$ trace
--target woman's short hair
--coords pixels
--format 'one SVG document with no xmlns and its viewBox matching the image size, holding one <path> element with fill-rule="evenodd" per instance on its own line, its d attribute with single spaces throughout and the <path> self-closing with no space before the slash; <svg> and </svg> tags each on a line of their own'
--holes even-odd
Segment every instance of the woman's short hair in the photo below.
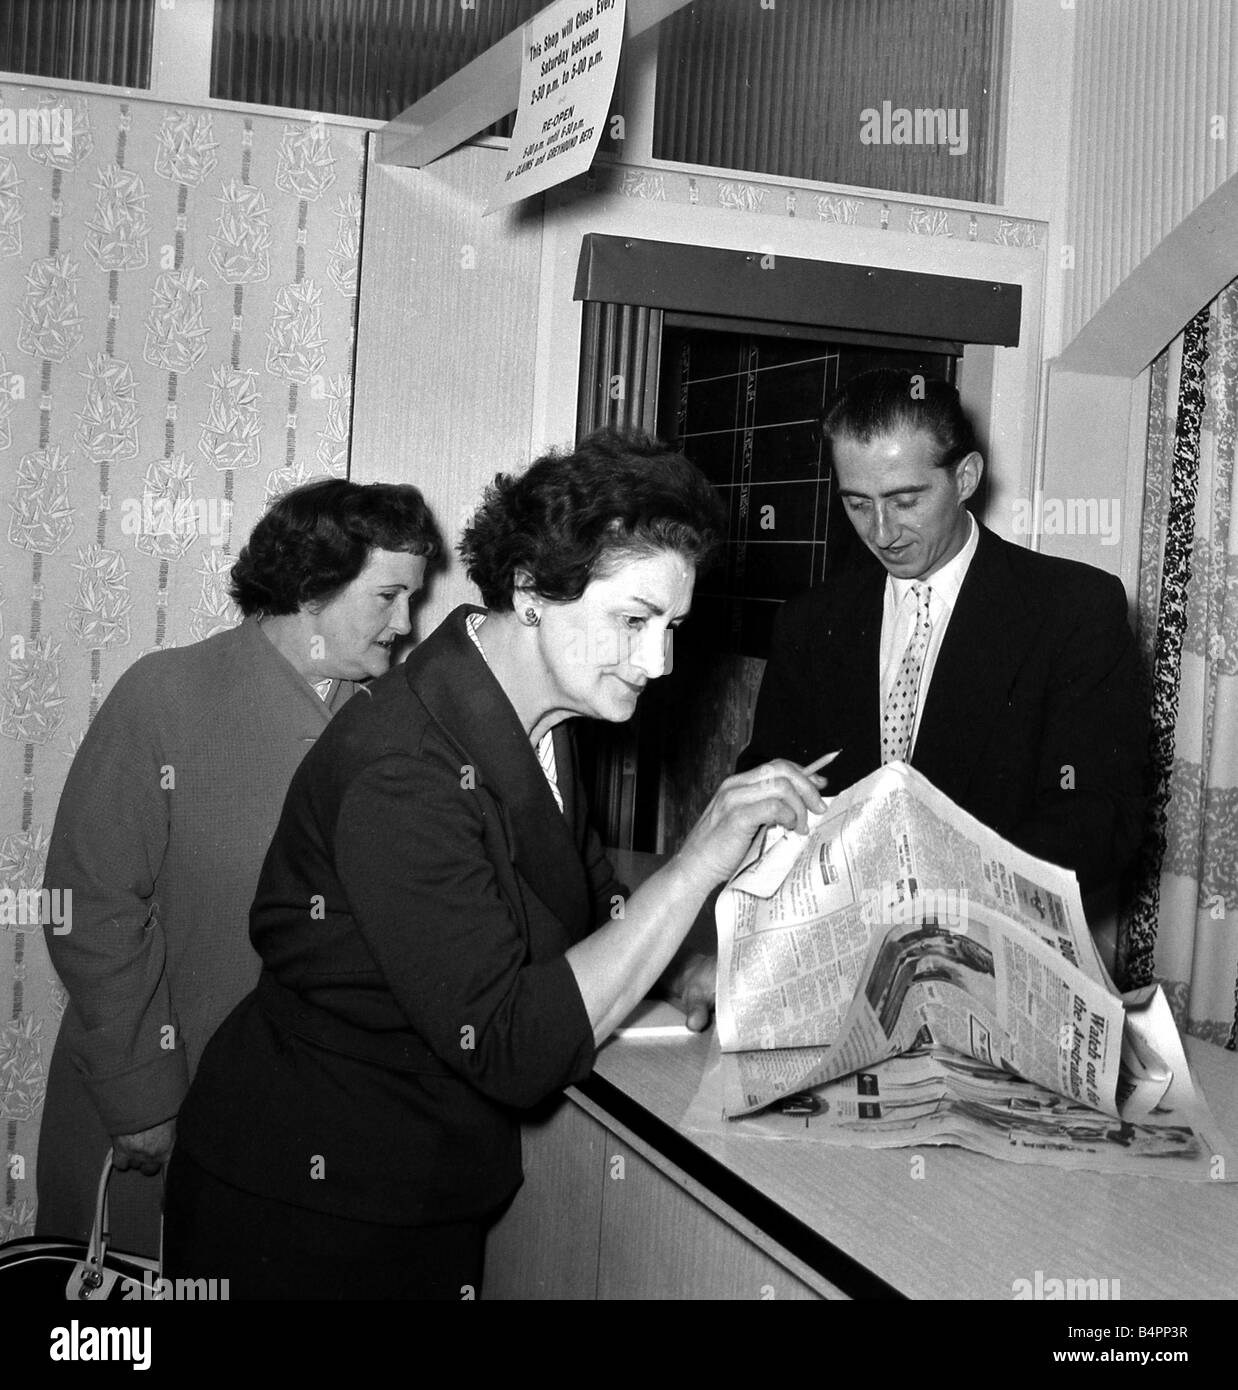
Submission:
<svg viewBox="0 0 1238 1390">
<path fill-rule="evenodd" d="M 511 608 L 518 570 L 529 573 L 534 591 L 550 601 L 575 602 L 593 578 L 604 577 L 620 559 L 673 550 L 699 569 L 705 568 L 721 546 L 726 519 L 716 491 L 699 469 L 680 453 L 643 432 L 610 427 L 588 436 L 571 452 L 551 451 L 518 476 L 498 474 L 458 545 L 469 575 L 488 609 Z"/>
<path fill-rule="evenodd" d="M 891 368 L 878 368 L 853 377 L 834 395 L 822 418 L 822 433 L 829 438 L 848 437 L 863 445 L 891 433 L 922 430 L 934 436 L 939 450 L 936 467 L 953 466 L 977 448 L 973 428 L 962 407 L 957 390 L 946 380 Z"/>
<path fill-rule="evenodd" d="M 443 554 L 443 542 L 436 523 L 419 490 L 412 485 L 383 483 L 361 484 L 328 477 L 293 489 L 274 502 L 259 520 L 231 571 L 230 594 L 245 615 L 281 615 L 295 613 L 305 604 L 325 601 L 358 576 L 374 549 L 423 555 L 429 564 Z"/>
</svg>

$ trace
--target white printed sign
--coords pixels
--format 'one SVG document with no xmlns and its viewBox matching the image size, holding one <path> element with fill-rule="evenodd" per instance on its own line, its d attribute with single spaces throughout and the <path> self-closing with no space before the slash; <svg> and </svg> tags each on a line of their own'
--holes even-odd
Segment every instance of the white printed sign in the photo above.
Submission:
<svg viewBox="0 0 1238 1390">
<path fill-rule="evenodd" d="M 558 0 L 523 26 L 523 58 L 518 112 L 499 191 L 486 207 L 486 214 L 568 179 L 588 169 L 605 124 L 617 74 L 624 27 L 626 0 Z"/>
</svg>

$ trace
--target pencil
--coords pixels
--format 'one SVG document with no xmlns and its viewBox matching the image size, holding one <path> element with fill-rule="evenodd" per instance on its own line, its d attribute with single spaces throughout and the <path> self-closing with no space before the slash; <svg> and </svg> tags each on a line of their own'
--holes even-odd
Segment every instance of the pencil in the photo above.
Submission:
<svg viewBox="0 0 1238 1390">
<path fill-rule="evenodd" d="M 685 1025 L 658 1025 L 646 1027 L 638 1025 L 631 1027 L 621 1027 L 616 1030 L 615 1037 L 640 1041 L 697 1036 Z"/>
<path fill-rule="evenodd" d="M 803 768 L 804 773 L 810 775 L 815 773 L 838 757 L 843 750 L 839 749 L 821 756 L 813 762 Z"/>
</svg>

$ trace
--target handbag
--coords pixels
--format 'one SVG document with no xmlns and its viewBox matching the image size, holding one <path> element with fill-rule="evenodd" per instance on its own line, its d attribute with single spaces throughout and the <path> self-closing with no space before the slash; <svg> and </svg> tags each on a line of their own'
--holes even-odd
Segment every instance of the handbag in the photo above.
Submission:
<svg viewBox="0 0 1238 1390">
<path fill-rule="evenodd" d="M 109 1250 L 108 1186 L 112 1170 L 111 1150 L 105 1158 L 99 1183 L 93 1229 L 88 1243 L 40 1236 L 21 1238 L 0 1244 L 0 1299 L 20 1297 L 26 1299 L 105 1301 L 162 1298 L 159 1260 Z"/>
</svg>

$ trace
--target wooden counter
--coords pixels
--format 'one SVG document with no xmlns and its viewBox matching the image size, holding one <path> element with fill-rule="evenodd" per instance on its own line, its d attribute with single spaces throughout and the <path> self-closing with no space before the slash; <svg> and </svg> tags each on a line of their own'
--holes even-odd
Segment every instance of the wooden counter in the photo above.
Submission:
<svg viewBox="0 0 1238 1390">
<path fill-rule="evenodd" d="M 879 1297 L 1012 1299 L 1016 1279 L 1099 1279 L 1119 1282 L 1121 1300 L 1238 1298 L 1238 1185 L 1154 1180 L 1017 1165 L 949 1147 L 867 1151 L 737 1136 L 721 1138 L 680 1132 L 676 1127 L 697 1089 L 709 1050 L 707 1037 L 639 1042 L 615 1041 L 601 1051 L 595 1074 L 525 1130 L 526 1183 L 489 1241 L 483 1298 L 754 1298 Z M 1188 1038 L 1187 1053 L 1214 1115 L 1231 1139 L 1238 1137 L 1238 1055 Z"/>
</svg>

